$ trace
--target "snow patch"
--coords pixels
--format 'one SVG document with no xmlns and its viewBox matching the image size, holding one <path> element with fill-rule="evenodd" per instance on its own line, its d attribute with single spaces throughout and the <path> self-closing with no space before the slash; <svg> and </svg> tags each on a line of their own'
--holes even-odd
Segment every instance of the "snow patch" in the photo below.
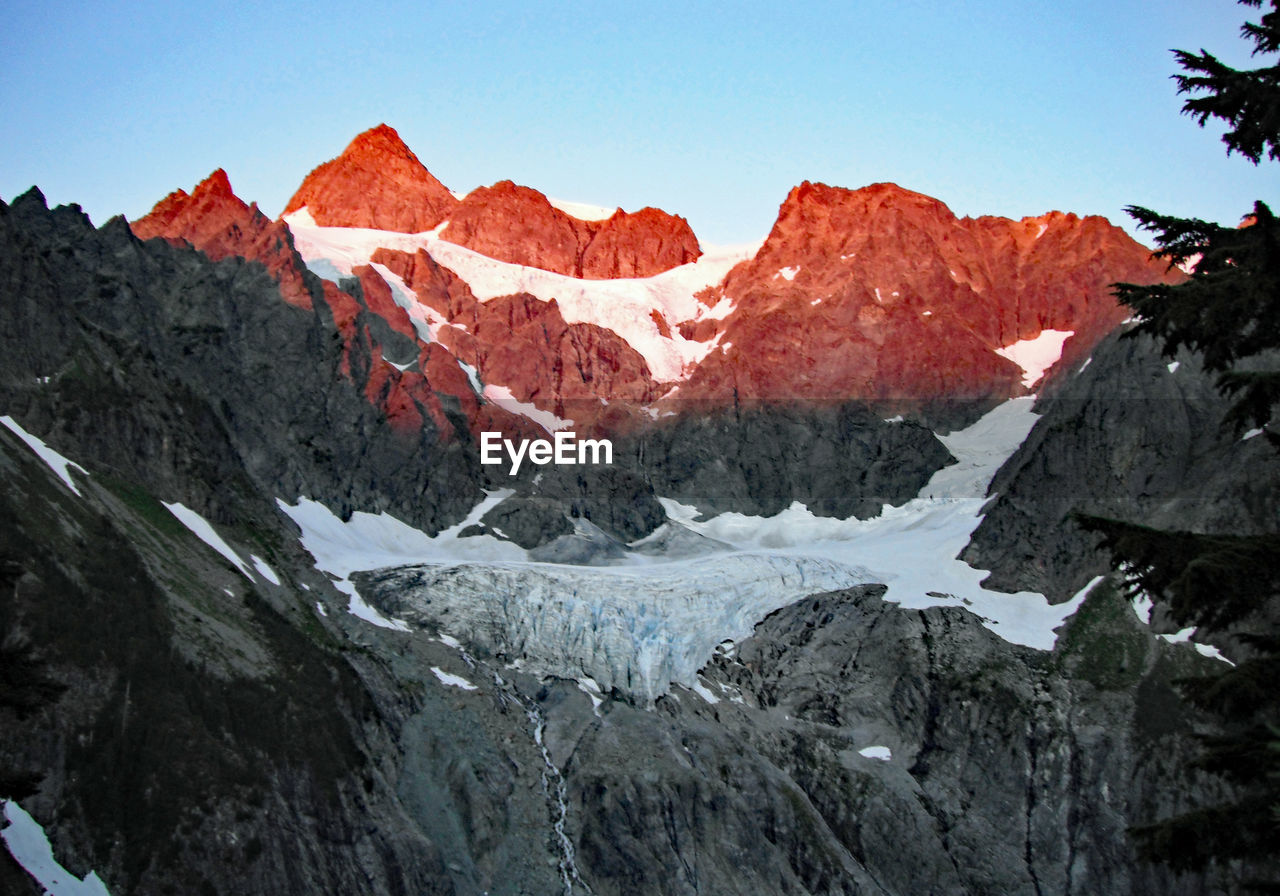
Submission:
<svg viewBox="0 0 1280 896">
<path fill-rule="evenodd" d="M 484 396 L 484 388 L 479 377 L 477 368 L 458 359 L 457 363 L 466 375 L 474 392 L 479 396 Z"/>
<path fill-rule="evenodd" d="M 575 218 L 585 221 L 604 221 L 612 217 L 620 209 L 613 209 L 575 201 L 548 198 L 549 203 L 555 208 Z"/>
<path fill-rule="evenodd" d="M 477 559 L 524 559 L 525 551 L 512 544 L 486 535 L 461 539 L 458 534 L 511 494 L 511 489 L 491 492 L 458 524 L 432 537 L 385 513 L 373 514 L 357 511 L 345 523 L 321 503 L 300 497 L 292 507 L 277 497 L 277 506 L 303 530 L 299 541 L 315 560 L 316 568 L 332 577 L 336 588 L 349 596 L 348 612 L 381 627 L 407 631 L 409 627 L 404 622 L 387 618 L 365 602 L 348 578 L 352 572 L 462 556 Z"/>
<path fill-rule="evenodd" d="M 420 341 L 428 344 L 436 339 L 436 331 L 445 318 L 432 308 L 419 302 L 416 295 L 401 278 L 384 265 L 370 263 L 370 267 L 385 281 L 390 290 L 395 304 L 405 310 Z"/>
<path fill-rule="evenodd" d="M 42 826 L 14 801 L 4 800 L 3 814 L 7 824 L 0 832 L 11 855 L 24 870 L 38 882 L 48 896 L 110 896 L 109 891 L 94 871 L 90 871 L 83 879 L 78 878 L 59 864 L 53 856 L 52 847 Z"/>
<path fill-rule="evenodd" d="M 1263 433 L 1263 429 L 1259 428 L 1253 428 L 1242 435 L 1240 441 L 1245 441 L 1253 438 Z"/>
<path fill-rule="evenodd" d="M 996 350 L 996 354 L 1006 358 L 1021 367 L 1024 373 L 1022 381 L 1024 387 L 1029 389 L 1040 380 L 1046 371 L 1061 358 L 1062 350 L 1066 340 L 1074 335 L 1074 331 L 1063 331 L 1047 329 L 1040 332 L 1037 336 L 1021 340 Z"/>
<path fill-rule="evenodd" d="M 602 717 L 598 709 L 603 703 L 603 693 L 595 680 L 589 677 L 580 677 L 576 680 L 577 686 L 588 696 L 592 703 L 593 713 L 598 717 Z"/>
<path fill-rule="evenodd" d="M 788 266 L 782 268 L 774 274 L 774 279 L 781 278 L 789 281 L 794 281 L 795 277 L 800 270 L 799 266 Z"/>
<path fill-rule="evenodd" d="M 253 578 L 249 568 L 236 552 L 225 542 L 208 521 L 195 511 L 177 502 L 173 503 L 162 502 L 172 515 L 185 525 L 188 529 L 238 569 L 252 582 Z"/>
<path fill-rule="evenodd" d="M 858 750 L 859 754 L 865 757 L 885 761 L 889 761 L 893 758 L 889 747 L 881 745 L 875 745 Z"/>
<path fill-rule="evenodd" d="M 1131 605 L 1138 619 L 1146 625 L 1150 625 L 1154 603 L 1151 597 L 1145 594 L 1141 594 L 1131 599 Z"/>
<path fill-rule="evenodd" d="M 439 681 L 448 686 L 456 687 L 468 691 L 477 691 L 478 687 L 465 678 L 442 670 L 434 666 L 430 669 Z"/>
<path fill-rule="evenodd" d="M 708 307 L 704 305 L 700 305 L 698 310 L 694 317 L 695 320 L 724 320 L 734 309 L 737 306 L 734 300 L 728 297 L 721 297 L 714 306 Z"/>
<path fill-rule="evenodd" d="M 1167 368 L 1169 373 L 1172 374 L 1176 373 L 1180 365 L 1180 362 L 1176 361 L 1168 363 Z"/>
<path fill-rule="evenodd" d="M 1188 644 L 1204 657 L 1216 659 L 1234 667 L 1234 662 L 1225 657 L 1217 647 L 1197 642 L 1192 639 L 1196 631 L 1195 627 L 1183 629 L 1173 634 L 1159 634 L 1160 638 L 1171 644 Z"/>
<path fill-rule="evenodd" d="M 483 390 L 484 398 L 508 411 L 525 417 L 540 426 L 550 434 L 562 429 L 566 429 L 575 426 L 574 421 L 561 418 L 551 412 L 537 408 L 534 404 L 517 400 L 508 387 L 491 384 L 485 386 Z"/>
<path fill-rule="evenodd" d="M 85 469 L 52 449 L 42 440 L 28 433 L 10 416 L 0 416 L 0 422 L 22 440 L 52 469 L 74 494 L 82 498 L 82 494 L 70 475 L 70 469 L 73 468 L 85 476 L 89 475 Z"/>
<path fill-rule="evenodd" d="M 700 678 L 695 678 L 691 685 L 691 689 L 701 697 L 706 702 L 713 705 L 721 702 L 720 698 L 712 692 Z"/>
<path fill-rule="evenodd" d="M 278 576 L 275 572 L 266 562 L 256 555 L 251 555 L 251 559 L 259 574 L 273 585 L 279 586 L 281 582 Z"/>
</svg>

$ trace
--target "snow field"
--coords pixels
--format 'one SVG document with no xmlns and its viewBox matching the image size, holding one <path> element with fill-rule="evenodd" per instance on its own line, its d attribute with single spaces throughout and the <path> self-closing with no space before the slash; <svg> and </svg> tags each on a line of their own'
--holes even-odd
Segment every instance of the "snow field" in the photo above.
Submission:
<svg viewBox="0 0 1280 896">
<path fill-rule="evenodd" d="M 715 343 L 686 340 L 675 330 L 663 337 L 650 313 L 655 310 L 671 325 L 690 319 L 722 319 L 733 306 L 722 301 L 710 310 L 695 298 L 696 292 L 720 282 L 732 266 L 755 255 L 761 243 L 728 247 L 705 246 L 703 255 L 696 261 L 645 279 L 585 280 L 496 260 L 439 238 L 443 225 L 423 234 L 406 234 L 359 228 L 319 227 L 305 208 L 284 218 L 294 236 L 295 246 L 312 272 L 331 279 L 349 276 L 353 268 L 367 263 L 378 247 L 414 253 L 420 248 L 464 279 L 480 302 L 525 291 L 546 302 L 555 299 L 567 323 L 591 323 L 614 331 L 643 356 L 654 378 L 667 383 L 680 380 L 713 349 Z"/>
</svg>

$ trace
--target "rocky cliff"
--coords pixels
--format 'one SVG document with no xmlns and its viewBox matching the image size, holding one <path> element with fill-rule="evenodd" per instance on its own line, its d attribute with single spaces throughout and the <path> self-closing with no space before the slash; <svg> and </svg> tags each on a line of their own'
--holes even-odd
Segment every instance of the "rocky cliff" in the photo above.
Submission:
<svg viewBox="0 0 1280 896">
<path fill-rule="evenodd" d="M 1280 495 L 1280 466 L 1274 449 L 1259 432 L 1242 433 L 1222 424 L 1231 402 L 1215 388 L 1214 378 L 1203 371 L 1198 356 L 1185 350 L 1174 360 L 1164 357 L 1149 338 L 1125 338 L 1118 332 L 1104 340 L 1085 367 L 1065 374 L 1059 386 L 1040 399 L 1038 408 L 1044 416 L 991 484 L 992 501 L 964 556 L 971 564 L 992 571 L 988 584 L 1003 590 L 1032 589 L 1062 601 L 1107 566 L 1107 558 L 1094 549 L 1097 538 L 1082 531 L 1070 517 L 1074 511 L 1161 528 L 1198 532 L 1260 533 L 1274 530 Z"/>
<path fill-rule="evenodd" d="M 384 124 L 359 134 L 339 156 L 319 166 L 308 175 L 286 206 L 284 215 L 305 207 L 316 222 L 326 226 L 371 228 L 390 231 L 415 232 L 430 230 L 449 217 L 457 205 L 457 198 L 434 177 L 403 142 L 395 130 Z"/>
<path fill-rule="evenodd" d="M 554 207 L 542 193 L 504 180 L 491 187 L 476 188 L 463 199 L 441 234 L 442 238 L 500 260 L 587 279 L 648 277 L 696 260 L 702 254 L 697 240 L 685 219 L 649 207 L 632 214 L 620 209 L 602 221 L 580 220 Z"/>
<path fill-rule="evenodd" d="M 1109 291 L 1113 281 L 1156 282 L 1170 276 L 1148 251 L 1105 220 L 1056 213 L 1015 221 L 1003 218 L 959 219 L 940 201 L 885 183 L 852 191 L 808 182 L 791 190 L 767 239 L 753 259 L 736 267 L 703 300 L 709 307 L 728 301 L 734 309 L 718 325 L 719 344 L 681 388 L 680 397 L 802 399 L 857 398 L 907 410 L 944 398 L 985 401 L 1023 393 L 1024 370 L 998 351 L 1051 330 L 1072 334 L 1062 350 L 1064 364 L 1084 358 L 1096 342 L 1125 316 Z"/>
</svg>

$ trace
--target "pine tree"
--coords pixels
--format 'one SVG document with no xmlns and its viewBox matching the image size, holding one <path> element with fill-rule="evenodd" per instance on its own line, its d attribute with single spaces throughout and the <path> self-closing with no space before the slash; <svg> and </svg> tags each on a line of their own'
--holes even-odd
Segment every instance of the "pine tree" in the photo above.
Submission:
<svg viewBox="0 0 1280 896">
<path fill-rule="evenodd" d="M 1221 374 L 1218 383 L 1225 391 L 1239 395 L 1229 419 L 1237 425 L 1266 425 L 1280 397 L 1280 371 L 1269 369 L 1238 370 L 1237 362 L 1280 348 L 1280 226 L 1268 206 L 1259 200 L 1239 228 L 1231 228 L 1199 220 L 1166 216 L 1138 206 L 1126 209 L 1143 228 L 1157 234 L 1158 256 L 1167 259 L 1171 266 L 1194 266 L 1190 279 L 1183 284 L 1147 286 L 1117 284 L 1117 297 L 1136 311 L 1142 322 L 1131 332 L 1148 334 L 1163 340 L 1165 353 L 1172 357 L 1181 345 L 1202 352 L 1205 369 Z M 1222 138 L 1229 154 L 1238 153 L 1257 165 L 1265 158 L 1280 162 L 1280 63 L 1243 72 L 1229 67 L 1203 49 L 1198 54 L 1174 50 L 1175 58 L 1187 74 L 1173 76 L 1180 94 L 1193 94 L 1182 109 L 1202 126 L 1212 117 L 1230 125 Z M 1274 0 L 1258 23 L 1244 23 L 1242 35 L 1254 43 L 1253 56 L 1280 54 L 1280 2 Z M 1237 0 L 1243 5 L 1258 8 L 1263 0 Z"/>
<path fill-rule="evenodd" d="M 1235 801 L 1201 808 L 1133 829 L 1143 857 L 1182 870 L 1200 869 L 1213 862 L 1244 860 L 1274 870 L 1280 855 L 1280 629 L 1274 617 L 1280 602 L 1280 534 L 1242 535 L 1158 531 L 1132 523 L 1077 515 L 1083 527 L 1098 533 L 1132 592 L 1160 597 L 1174 623 L 1210 630 L 1232 629 L 1243 649 L 1235 667 L 1183 683 L 1186 698 L 1220 720 L 1220 733 L 1206 740 L 1198 765 L 1237 785 Z M 1136 206 L 1128 210 L 1142 227 L 1157 234 L 1158 256 L 1192 271 L 1187 281 L 1174 285 L 1116 285 L 1117 298 L 1134 309 L 1139 322 L 1130 333 L 1154 336 L 1170 357 L 1183 345 L 1200 353 L 1205 369 L 1219 374 L 1218 386 L 1235 398 L 1225 422 L 1240 428 L 1250 423 L 1265 428 L 1280 402 L 1280 370 L 1275 369 L 1276 350 L 1280 349 L 1280 225 L 1266 204 L 1259 200 L 1239 228 L 1162 215 Z M 1280 65 L 1235 71 L 1202 49 L 1198 54 L 1175 50 L 1175 58 L 1186 74 L 1174 75 L 1180 93 L 1191 95 L 1182 108 L 1202 126 L 1214 118 L 1229 125 L 1223 139 L 1229 154 L 1238 153 L 1256 165 L 1267 159 L 1280 162 Z M 1243 25 L 1243 36 L 1254 43 L 1254 57 L 1280 53 L 1280 0 L 1271 0 L 1260 21 Z M 1280 880 L 1252 881 L 1257 889 L 1280 893 Z M 1238 0 L 1241 4 L 1259 9 L 1263 0 Z M 1266 433 L 1273 444 L 1280 447 L 1280 437 Z"/>
</svg>

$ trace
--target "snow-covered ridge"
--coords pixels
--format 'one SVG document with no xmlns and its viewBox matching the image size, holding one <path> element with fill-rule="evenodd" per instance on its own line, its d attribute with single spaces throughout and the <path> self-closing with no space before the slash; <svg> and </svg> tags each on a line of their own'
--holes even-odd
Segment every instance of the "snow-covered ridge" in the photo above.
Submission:
<svg viewBox="0 0 1280 896">
<path fill-rule="evenodd" d="M 673 326 L 680 321 L 725 315 L 727 307 L 712 313 L 695 298 L 696 292 L 720 282 L 735 264 L 753 257 L 762 243 L 725 247 L 707 246 L 698 261 L 643 279 L 585 280 L 494 259 L 439 238 L 443 225 L 430 232 L 411 234 L 356 228 L 319 227 L 305 208 L 285 217 L 298 250 L 308 267 L 318 275 L 332 279 L 349 276 L 353 268 L 366 264 L 378 247 L 412 253 L 422 249 L 463 279 L 481 302 L 524 291 L 544 301 L 555 299 L 567 323 L 591 323 L 614 331 L 643 356 L 654 379 L 664 382 L 682 380 L 709 353 L 715 343 L 686 340 Z M 670 336 L 663 336 L 651 314 L 656 310 L 671 327 Z"/>
</svg>

